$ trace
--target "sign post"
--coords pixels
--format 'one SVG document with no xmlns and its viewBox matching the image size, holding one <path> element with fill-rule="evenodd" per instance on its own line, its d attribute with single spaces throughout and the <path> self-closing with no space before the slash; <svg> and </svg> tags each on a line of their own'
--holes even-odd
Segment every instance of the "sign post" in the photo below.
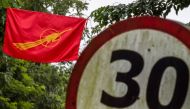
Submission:
<svg viewBox="0 0 190 109">
<path fill-rule="evenodd" d="M 190 103 L 190 86 L 189 82 L 190 72 L 190 31 L 186 28 L 176 22 L 155 17 L 138 17 L 119 22 L 105 30 L 92 40 L 92 41 L 83 52 L 75 66 L 69 84 L 66 105 L 66 109 L 142 109 L 189 109 Z"/>
</svg>

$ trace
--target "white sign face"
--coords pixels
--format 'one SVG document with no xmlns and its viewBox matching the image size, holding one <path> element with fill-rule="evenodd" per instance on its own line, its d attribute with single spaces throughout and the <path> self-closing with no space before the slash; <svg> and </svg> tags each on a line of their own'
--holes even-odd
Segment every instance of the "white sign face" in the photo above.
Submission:
<svg viewBox="0 0 190 109">
<path fill-rule="evenodd" d="M 190 109 L 190 71 L 190 31 L 184 27 L 175 22 L 155 17 L 139 17 L 122 21 L 110 27 L 93 39 L 91 43 L 86 48 L 81 55 L 74 68 L 69 84 L 66 105 L 66 109 Z"/>
<path fill-rule="evenodd" d="M 100 48 L 94 54 L 89 61 L 84 70 L 80 80 L 77 96 L 77 109 L 120 109 L 118 108 L 127 109 L 189 109 L 190 104 L 189 77 L 190 56 L 190 52 L 188 48 L 180 41 L 174 37 L 169 34 L 160 31 L 148 29 L 143 29 L 139 30 L 135 30 L 123 33 L 113 38 L 107 42 Z"/>
</svg>

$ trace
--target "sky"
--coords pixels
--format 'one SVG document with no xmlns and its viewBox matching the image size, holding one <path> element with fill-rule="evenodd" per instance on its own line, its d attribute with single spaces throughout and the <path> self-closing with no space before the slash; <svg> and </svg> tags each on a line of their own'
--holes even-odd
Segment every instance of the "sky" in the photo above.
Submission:
<svg viewBox="0 0 190 109">
<path fill-rule="evenodd" d="M 88 9 L 89 10 L 85 11 L 85 15 L 88 16 L 89 16 L 92 11 L 97 9 L 102 6 L 112 5 L 116 5 L 120 3 L 126 4 L 131 3 L 136 0 L 84 0 L 89 3 L 88 8 Z M 171 11 L 167 17 L 169 19 L 175 20 L 179 22 L 185 23 L 185 24 L 190 22 L 190 7 L 186 8 L 181 11 L 180 10 L 177 16 L 174 11 L 174 10 Z"/>
</svg>

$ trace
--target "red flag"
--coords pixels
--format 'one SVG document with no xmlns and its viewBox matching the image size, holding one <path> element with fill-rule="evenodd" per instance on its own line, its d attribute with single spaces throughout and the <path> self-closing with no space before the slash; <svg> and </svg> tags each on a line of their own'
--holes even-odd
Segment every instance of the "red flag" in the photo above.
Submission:
<svg viewBox="0 0 190 109">
<path fill-rule="evenodd" d="M 76 60 L 78 57 L 78 52 L 81 38 L 85 23 L 86 23 L 86 19 L 82 18 L 66 17 L 67 16 L 55 15 L 46 13 L 30 11 L 18 9 L 10 8 L 8 8 L 7 11 L 6 25 L 4 42 L 3 47 L 3 51 L 8 55 L 13 57 L 32 61 L 37 62 L 54 62 L 67 61 Z"/>
</svg>

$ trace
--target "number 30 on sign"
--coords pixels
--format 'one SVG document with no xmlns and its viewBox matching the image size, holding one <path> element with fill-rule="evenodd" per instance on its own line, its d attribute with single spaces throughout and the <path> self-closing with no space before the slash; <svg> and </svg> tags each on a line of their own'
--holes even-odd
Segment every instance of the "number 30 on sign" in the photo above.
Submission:
<svg viewBox="0 0 190 109">
<path fill-rule="evenodd" d="M 66 105 L 66 109 L 143 109 L 190 109 L 190 84 L 189 80 L 190 74 L 189 75 L 190 57 L 190 29 L 172 21 L 154 17 L 138 17 L 119 22 L 105 30 L 92 40 L 92 41 L 83 52 L 75 66 L 69 84 Z"/>
</svg>

